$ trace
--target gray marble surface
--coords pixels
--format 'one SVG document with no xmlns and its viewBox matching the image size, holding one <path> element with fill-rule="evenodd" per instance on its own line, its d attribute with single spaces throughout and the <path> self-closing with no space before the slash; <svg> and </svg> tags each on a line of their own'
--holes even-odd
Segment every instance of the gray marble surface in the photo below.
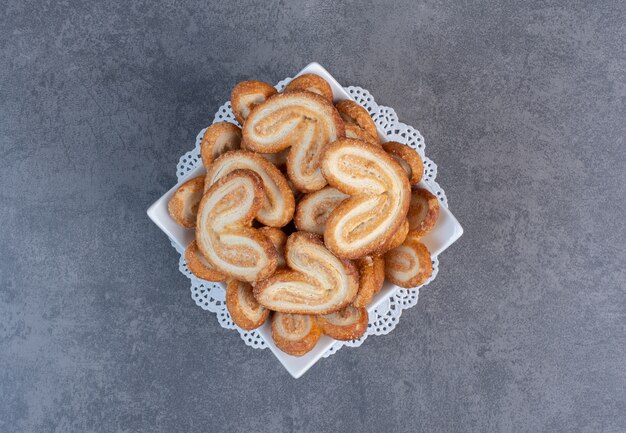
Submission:
<svg viewBox="0 0 626 433">
<path fill-rule="evenodd" d="M 626 147 L 626 6 L 623 1 L 398 1 L 385 4 L 320 1 L 191 2 L 130 0 L 101 2 L 7 0 L 0 10 L 0 432 L 333 432 L 626 432 Z M 344 350 L 317 365 L 298 381 L 291 378 L 269 351 L 252 350 L 191 300 L 186 279 L 177 269 L 178 256 L 160 231 L 145 215 L 146 208 L 175 182 L 175 164 L 238 80 L 253 78 L 276 82 L 315 60 L 326 66 L 341 82 L 367 87 L 381 104 L 393 106 L 403 122 L 417 126 L 426 138 L 428 155 L 439 164 L 439 179 L 466 234 L 441 257 L 440 273 L 390 335 L 368 339 L 361 348 Z"/>
</svg>

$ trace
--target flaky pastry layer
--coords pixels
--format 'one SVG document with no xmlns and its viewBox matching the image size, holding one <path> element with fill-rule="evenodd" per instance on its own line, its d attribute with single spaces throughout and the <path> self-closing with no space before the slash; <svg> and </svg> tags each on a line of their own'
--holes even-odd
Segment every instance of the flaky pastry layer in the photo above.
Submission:
<svg viewBox="0 0 626 433">
<path fill-rule="evenodd" d="M 401 226 L 389 240 L 380 248 L 374 254 L 381 255 L 394 248 L 402 244 L 406 238 L 409 232 L 409 224 L 408 219 L 405 219 Z"/>
<path fill-rule="evenodd" d="M 253 220 L 262 206 L 264 195 L 261 177 L 251 170 L 237 169 L 216 181 L 206 192 L 200 202 L 196 227 L 196 241 L 200 250 L 209 263 L 220 272 L 234 279 L 250 282 L 265 278 L 273 274 L 277 266 L 278 258 L 276 250 L 269 239 L 258 230 L 251 227 Z"/>
</svg>

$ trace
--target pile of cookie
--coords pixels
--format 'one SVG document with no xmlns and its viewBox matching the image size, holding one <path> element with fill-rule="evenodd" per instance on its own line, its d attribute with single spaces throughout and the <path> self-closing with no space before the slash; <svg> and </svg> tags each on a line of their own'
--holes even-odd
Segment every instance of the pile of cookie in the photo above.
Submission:
<svg viewBox="0 0 626 433">
<path fill-rule="evenodd" d="M 185 251 L 188 269 L 201 280 L 227 282 L 226 305 L 235 324 L 247 331 L 259 327 L 269 318 L 276 347 L 291 355 L 301 356 L 312 349 L 322 334 L 341 340 L 359 339 L 368 326 L 367 307 L 386 280 L 403 288 L 419 287 L 433 273 L 430 253 L 419 239 L 435 225 L 439 212 L 439 200 L 427 190 L 417 187 L 424 170 L 422 159 L 414 149 L 397 142 L 380 143 L 375 124 L 366 110 L 350 99 L 334 103 L 330 85 L 318 75 L 306 74 L 291 81 L 281 93 L 268 83 L 247 80 L 236 85 L 231 94 L 232 109 L 239 126 L 228 122 L 215 123 L 206 130 L 201 143 L 201 158 L 207 174 L 188 180 L 175 193 L 169 203 L 170 216 L 180 225 L 195 230 L 195 239 Z"/>
</svg>

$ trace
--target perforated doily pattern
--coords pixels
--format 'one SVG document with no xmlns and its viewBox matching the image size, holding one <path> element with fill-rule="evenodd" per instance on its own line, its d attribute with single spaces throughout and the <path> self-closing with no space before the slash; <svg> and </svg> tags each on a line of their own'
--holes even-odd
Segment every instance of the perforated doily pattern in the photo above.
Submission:
<svg viewBox="0 0 626 433">
<path fill-rule="evenodd" d="M 437 196 L 443 205 L 447 207 L 447 199 L 443 190 L 436 181 L 437 167 L 435 163 L 424 155 L 425 146 L 424 139 L 418 130 L 399 121 L 393 108 L 378 105 L 368 90 L 359 87 L 351 86 L 344 88 L 355 100 L 369 112 L 375 122 L 385 133 L 388 139 L 404 143 L 417 150 L 425 162 L 424 180 Z M 237 330 L 246 345 L 254 348 L 263 349 L 267 347 L 264 340 L 256 330 L 245 331 L 237 327 L 231 319 L 225 305 L 225 291 L 222 285 L 198 279 L 188 269 L 184 259 L 184 252 L 173 244 L 180 254 L 179 270 L 191 280 L 191 295 L 196 304 L 203 309 L 216 314 L 218 321 L 222 327 Z M 346 342 L 338 341 L 323 355 L 328 357 L 344 346 L 359 347 L 369 335 L 387 335 L 398 323 L 403 310 L 410 308 L 417 304 L 420 288 L 408 289 L 399 288 L 393 293 L 369 315 L 368 330 L 360 339 Z M 206 127 L 196 137 L 195 147 L 181 157 L 177 166 L 177 177 L 179 181 L 200 164 L 200 143 Z M 237 124 L 231 109 L 230 101 L 219 107 L 212 123 L 226 121 Z M 438 258 L 433 256 L 433 274 L 423 285 L 429 284 L 438 274 Z M 280 92 L 292 78 L 287 78 L 275 86 Z"/>
</svg>

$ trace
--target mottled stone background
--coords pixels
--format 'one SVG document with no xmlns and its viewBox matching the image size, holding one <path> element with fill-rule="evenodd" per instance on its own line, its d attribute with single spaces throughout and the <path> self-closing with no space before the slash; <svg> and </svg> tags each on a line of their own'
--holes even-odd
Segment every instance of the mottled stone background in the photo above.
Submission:
<svg viewBox="0 0 626 433">
<path fill-rule="evenodd" d="M 203 2 L 126 0 L 103 2 L 5 0 L 0 7 L 0 432 L 323 432 L 626 432 L 626 48 L 626 4 L 622 1 L 397 1 L 374 6 L 370 2 L 300 1 Z M 175 165 L 237 81 L 252 78 L 277 82 L 315 59 L 327 67 L 341 82 L 369 88 L 379 103 L 394 107 L 402 121 L 418 127 L 426 139 L 428 155 L 439 164 L 439 179 L 466 234 L 442 256 L 439 275 L 389 336 L 368 339 L 360 349 L 349 349 L 319 363 L 300 380 L 292 379 L 269 351 L 252 350 L 191 300 L 187 279 L 177 271 L 178 256 L 163 234 L 146 216 L 145 209 L 175 182 Z"/>
</svg>

